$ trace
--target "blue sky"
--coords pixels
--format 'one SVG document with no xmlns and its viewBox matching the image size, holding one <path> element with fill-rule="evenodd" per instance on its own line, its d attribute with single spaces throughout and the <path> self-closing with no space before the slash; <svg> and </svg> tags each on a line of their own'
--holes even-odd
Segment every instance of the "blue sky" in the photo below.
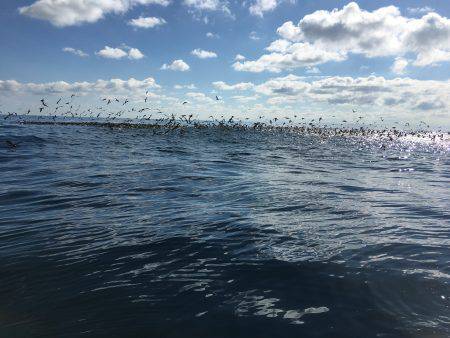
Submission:
<svg viewBox="0 0 450 338">
<path fill-rule="evenodd" d="M 36 103 L 36 97 L 69 95 L 72 91 L 84 97 L 86 104 L 106 95 L 130 96 L 134 104 L 139 105 L 146 90 L 151 92 L 154 104 L 174 112 L 181 110 L 178 103 L 186 99 L 201 114 L 215 113 L 220 114 L 284 114 L 292 110 L 311 115 L 319 113 L 344 116 L 356 107 L 372 118 L 384 116 L 406 120 L 425 119 L 439 125 L 449 124 L 450 26 L 450 3 L 446 1 L 399 1 L 265 0 L 234 1 L 214 0 L 32 0 L 9 1 L 0 2 L 2 26 L 0 33 L 0 97 L 3 102 L 0 109 L 23 109 Z M 97 82 L 101 80 L 121 79 L 113 85 Z M 238 53 L 246 59 L 235 60 Z M 215 103 L 215 94 L 223 99 Z M 176 85 L 192 85 L 176 89 Z"/>
</svg>

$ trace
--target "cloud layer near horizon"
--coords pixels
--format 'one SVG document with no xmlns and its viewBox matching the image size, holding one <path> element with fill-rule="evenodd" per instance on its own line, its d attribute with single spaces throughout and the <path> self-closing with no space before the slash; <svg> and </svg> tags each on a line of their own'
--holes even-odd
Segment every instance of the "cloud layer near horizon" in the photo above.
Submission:
<svg viewBox="0 0 450 338">
<path fill-rule="evenodd" d="M 356 78 L 346 77 L 305 78 L 290 74 L 286 76 L 272 78 L 258 84 L 247 82 L 228 84 L 222 81 L 213 82 L 213 86 L 219 91 L 244 91 L 251 92 L 251 95 L 239 95 L 238 98 L 243 102 L 247 96 L 249 101 L 254 100 L 254 94 L 262 95 L 268 104 L 274 104 L 303 102 L 307 100 L 324 103 L 331 106 L 342 105 L 350 105 L 360 107 L 376 107 L 381 111 L 388 111 L 394 108 L 404 110 L 427 111 L 444 111 L 449 108 L 450 96 L 450 81 L 417 80 L 406 78 L 398 78 L 390 80 L 380 77 L 373 76 Z M 78 82 L 70 83 L 62 81 L 46 83 L 23 83 L 12 80 L 0 81 L 0 95 L 5 95 L 9 93 L 22 94 L 29 93 L 39 95 L 47 95 L 69 93 L 107 93 L 111 94 L 124 93 L 142 93 L 150 89 L 157 89 L 161 88 L 152 77 L 142 80 L 138 80 L 131 78 L 127 80 L 116 79 L 106 80 L 98 80 L 94 82 Z M 206 102 L 206 99 L 214 96 L 190 92 L 185 96 Z M 177 89 L 194 89 L 195 85 L 177 86 Z"/>
</svg>

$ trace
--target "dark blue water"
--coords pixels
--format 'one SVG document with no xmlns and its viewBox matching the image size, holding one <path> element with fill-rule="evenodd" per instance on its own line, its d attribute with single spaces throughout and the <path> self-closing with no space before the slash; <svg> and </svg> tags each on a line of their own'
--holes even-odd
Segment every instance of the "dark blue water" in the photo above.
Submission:
<svg viewBox="0 0 450 338">
<path fill-rule="evenodd" d="M 450 156 L 448 143 L 436 144 L 418 140 L 393 141 L 384 150 L 378 140 L 336 137 L 327 139 L 289 133 L 212 130 L 190 131 L 185 134 L 154 135 L 151 130 L 113 130 L 92 127 L 2 125 L 0 134 L 0 337 L 421 337 L 449 337 L 450 330 Z M 20 144 L 16 148 L 8 147 L 6 139 Z"/>
</svg>

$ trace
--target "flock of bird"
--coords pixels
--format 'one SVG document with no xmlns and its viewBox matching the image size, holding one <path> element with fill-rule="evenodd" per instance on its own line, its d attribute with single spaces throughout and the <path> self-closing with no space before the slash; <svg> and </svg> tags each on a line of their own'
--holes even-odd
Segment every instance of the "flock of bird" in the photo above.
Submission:
<svg viewBox="0 0 450 338">
<path fill-rule="evenodd" d="M 189 128 L 201 129 L 208 128 L 214 128 L 245 130 L 291 131 L 303 134 L 315 135 L 323 138 L 335 136 L 361 136 L 378 137 L 391 141 L 399 137 L 412 136 L 433 140 L 448 138 L 450 133 L 441 130 L 431 133 L 428 124 L 422 120 L 414 130 L 408 122 L 400 126 L 399 122 L 394 123 L 399 126 L 386 127 L 381 116 L 379 123 L 363 123 L 364 116 L 354 116 L 358 111 L 353 109 L 353 121 L 344 120 L 327 124 L 323 117 L 309 119 L 295 114 L 291 116 L 277 117 L 271 117 L 259 116 L 253 120 L 248 117 L 240 119 L 234 116 L 226 117 L 222 115 L 218 118 L 211 115 L 207 120 L 196 119 L 192 113 L 178 115 L 165 113 L 160 109 L 152 107 L 148 104 L 148 90 L 139 108 L 132 106 L 127 98 L 121 100 L 115 97 L 106 97 L 100 98 L 100 104 L 94 109 L 81 110 L 81 105 L 76 102 L 77 95 L 73 94 L 66 99 L 60 97 L 53 106 L 47 99 L 41 99 L 37 115 L 31 114 L 32 110 L 28 109 L 24 114 L 11 113 L 3 114 L 4 121 L 10 119 L 26 124 L 48 124 L 71 125 L 100 126 L 111 128 L 151 128 L 156 133 L 165 134 L 177 132 L 182 134 Z M 11 142 L 7 145 L 12 148 L 16 148 L 17 144 Z M 188 105 L 189 101 L 181 101 L 182 106 Z M 123 116 L 135 115 L 136 117 L 130 119 Z M 220 96 L 214 96 L 217 101 L 221 100 Z M 334 122 L 337 116 L 332 116 Z"/>
</svg>

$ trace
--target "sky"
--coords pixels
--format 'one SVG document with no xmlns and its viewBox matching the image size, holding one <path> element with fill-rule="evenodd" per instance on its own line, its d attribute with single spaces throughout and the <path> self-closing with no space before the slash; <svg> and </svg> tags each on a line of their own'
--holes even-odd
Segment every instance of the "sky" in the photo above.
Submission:
<svg viewBox="0 0 450 338">
<path fill-rule="evenodd" d="M 131 106 L 142 107 L 147 94 L 149 104 L 170 113 L 194 112 L 200 118 L 215 115 L 246 117 L 299 115 L 329 118 L 351 118 L 355 113 L 371 121 L 382 116 L 393 121 L 424 121 L 438 127 L 450 127 L 450 2 L 437 0 L 411 1 L 265 0 L 230 1 L 222 0 L 4 0 L 0 2 L 0 44 L 0 110 L 24 112 L 29 109 L 37 110 L 43 96 L 51 102 L 74 93 L 82 106 L 96 107 L 103 97 L 129 98 Z"/>
</svg>

